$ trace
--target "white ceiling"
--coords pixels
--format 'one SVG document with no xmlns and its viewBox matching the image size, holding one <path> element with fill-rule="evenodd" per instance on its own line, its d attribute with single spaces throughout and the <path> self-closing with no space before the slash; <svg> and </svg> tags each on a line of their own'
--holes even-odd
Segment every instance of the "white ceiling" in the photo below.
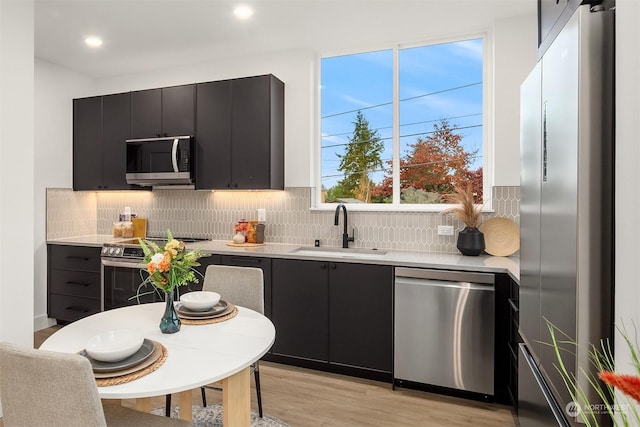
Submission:
<svg viewBox="0 0 640 427">
<path fill-rule="evenodd" d="M 379 47 L 381 43 L 392 41 L 402 43 L 422 41 L 490 28 L 495 20 L 507 17 L 535 13 L 535 0 L 246 0 L 256 11 L 248 21 L 239 21 L 233 17 L 232 8 L 241 0 L 35 0 L 35 56 L 89 76 L 106 77 L 210 60 L 295 49 L 311 49 L 321 52 L 339 51 L 345 49 Z M 88 34 L 103 37 L 104 43 L 100 49 L 90 49 L 82 42 Z"/>
</svg>

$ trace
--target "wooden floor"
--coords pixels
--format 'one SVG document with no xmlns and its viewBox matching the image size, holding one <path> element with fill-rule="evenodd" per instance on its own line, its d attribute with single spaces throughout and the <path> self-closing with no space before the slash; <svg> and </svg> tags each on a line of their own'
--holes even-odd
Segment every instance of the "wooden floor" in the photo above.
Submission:
<svg viewBox="0 0 640 427">
<path fill-rule="evenodd" d="M 378 427 L 403 427 L 407 426 L 452 427 L 464 426 L 485 427 L 517 426 L 511 409 L 505 406 L 472 401 L 407 390 L 392 390 L 389 384 L 296 368 L 266 362 L 262 362 L 260 366 L 264 413 L 280 418 L 293 427 L 318 427 L 322 426 L 347 427 L 373 426 Z M 35 345 L 39 346 L 45 338 L 55 331 L 55 327 L 35 333 Z M 221 392 L 207 390 L 207 399 L 211 402 L 221 401 Z M 194 390 L 192 402 L 201 404 L 199 390 Z M 164 397 L 153 400 L 153 406 L 164 406 Z M 256 410 L 255 393 L 252 388 L 252 408 Z M 133 402 L 125 401 L 125 405 L 130 406 Z"/>
</svg>

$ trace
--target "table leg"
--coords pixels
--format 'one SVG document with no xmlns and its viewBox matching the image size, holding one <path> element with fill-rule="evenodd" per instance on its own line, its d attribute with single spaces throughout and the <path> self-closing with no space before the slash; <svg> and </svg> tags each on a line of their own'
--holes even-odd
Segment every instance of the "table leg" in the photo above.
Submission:
<svg viewBox="0 0 640 427">
<path fill-rule="evenodd" d="M 250 368 L 248 367 L 231 376 L 223 379 L 223 425 L 237 427 L 250 427 L 250 414 L 251 410 L 250 401 Z"/>
<path fill-rule="evenodd" d="M 135 406 L 137 411 L 148 413 L 152 412 L 151 411 L 151 398 L 137 398 L 135 402 Z"/>
<path fill-rule="evenodd" d="M 186 390 L 178 394 L 179 404 L 179 418 L 183 420 L 187 421 L 191 423 L 192 421 L 192 390 Z"/>
</svg>

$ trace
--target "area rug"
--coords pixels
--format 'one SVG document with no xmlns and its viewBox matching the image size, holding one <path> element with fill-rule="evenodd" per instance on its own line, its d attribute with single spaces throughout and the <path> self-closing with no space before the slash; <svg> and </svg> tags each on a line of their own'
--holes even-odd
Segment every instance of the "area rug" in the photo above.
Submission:
<svg viewBox="0 0 640 427">
<path fill-rule="evenodd" d="M 223 427 L 223 410 L 221 404 L 212 403 L 204 407 L 200 405 L 193 405 L 192 409 L 193 413 L 193 427 Z M 251 427 L 288 427 L 290 426 L 277 418 L 264 414 L 264 418 L 260 418 L 256 411 L 251 411 Z M 165 407 L 152 409 L 152 414 L 165 416 Z M 178 418 L 179 406 L 172 406 L 171 418 Z"/>
</svg>

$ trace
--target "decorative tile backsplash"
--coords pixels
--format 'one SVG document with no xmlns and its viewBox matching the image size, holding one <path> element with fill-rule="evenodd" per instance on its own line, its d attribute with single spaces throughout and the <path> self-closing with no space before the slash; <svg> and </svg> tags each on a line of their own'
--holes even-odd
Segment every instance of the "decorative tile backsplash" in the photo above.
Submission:
<svg viewBox="0 0 640 427">
<path fill-rule="evenodd" d="M 94 234 L 111 234 L 113 223 L 127 205 L 140 217 L 148 219 L 148 235 L 163 235 L 168 228 L 177 236 L 203 237 L 215 240 L 231 240 L 233 225 L 240 219 L 257 219 L 257 208 L 265 208 L 267 213 L 265 235 L 266 242 L 312 245 L 315 239 L 321 239 L 322 245 L 340 246 L 343 227 L 341 218 L 339 227 L 334 227 L 334 212 L 311 210 L 311 188 L 288 188 L 283 191 L 248 191 L 244 192 L 172 190 L 106 192 L 75 192 L 69 189 L 47 189 L 47 239 Z M 437 236 L 437 225 L 452 225 L 459 230 L 463 225 L 446 214 L 419 212 L 365 212 L 349 211 L 349 232 L 355 228 L 355 247 L 393 249 L 456 253 L 455 236 Z M 483 214 L 484 219 L 496 216 L 507 217 L 519 223 L 519 187 L 493 187 L 493 212 Z"/>
</svg>

